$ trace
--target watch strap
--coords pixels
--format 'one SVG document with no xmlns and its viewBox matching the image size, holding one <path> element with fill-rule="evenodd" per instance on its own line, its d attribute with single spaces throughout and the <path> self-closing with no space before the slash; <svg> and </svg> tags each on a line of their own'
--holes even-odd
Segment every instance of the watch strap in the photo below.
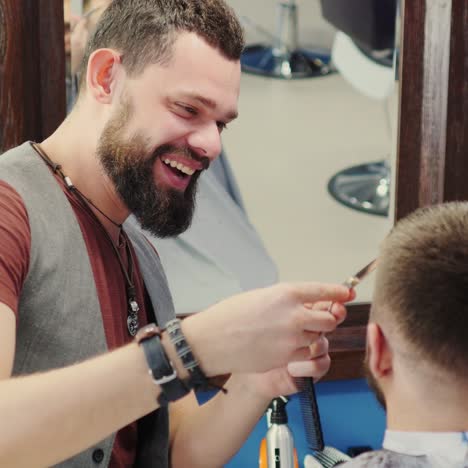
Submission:
<svg viewBox="0 0 468 468">
<path fill-rule="evenodd" d="M 150 372 L 155 383 L 161 387 L 161 392 L 158 398 L 158 403 L 162 406 L 166 406 L 171 401 L 175 401 L 188 394 L 190 390 L 178 376 L 171 362 L 168 358 L 158 335 L 154 335 L 143 339 L 140 343 L 144 351 Z"/>
</svg>

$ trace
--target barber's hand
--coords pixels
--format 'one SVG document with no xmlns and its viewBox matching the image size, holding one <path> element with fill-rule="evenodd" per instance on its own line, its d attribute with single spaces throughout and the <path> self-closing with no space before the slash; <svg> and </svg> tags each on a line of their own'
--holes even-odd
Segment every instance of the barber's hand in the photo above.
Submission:
<svg viewBox="0 0 468 468">
<path fill-rule="evenodd" d="M 282 368 L 272 370 L 264 373 L 248 374 L 243 375 L 245 384 L 249 386 L 249 391 L 254 392 L 266 400 L 270 400 L 281 395 L 286 396 L 295 393 L 299 390 L 296 385 L 296 381 L 295 377 L 312 377 L 316 382 L 328 372 L 330 365 L 330 357 L 328 353 L 328 339 L 322 334 L 310 347 L 310 359 L 298 362 L 292 362 Z"/>
<path fill-rule="evenodd" d="M 250 390 L 269 400 L 273 399 L 280 395 L 286 396 L 295 393 L 299 390 L 296 384 L 296 377 L 309 377 L 313 378 L 315 382 L 319 380 L 328 372 L 331 363 L 329 353 L 329 343 L 325 335 L 319 335 L 316 341 L 310 345 L 310 359 L 304 361 L 290 362 L 286 367 L 272 370 L 265 373 L 251 374 L 244 375 L 245 383 L 250 386 Z M 335 315 L 338 323 L 342 322 L 346 315 L 346 310 L 344 305 L 339 303 L 334 303 L 330 311 L 330 302 L 318 302 L 313 304 L 306 304 L 306 307 L 316 310 L 320 310 Z M 350 291 L 350 301 L 355 298 L 354 291 Z"/>
<path fill-rule="evenodd" d="M 294 284 L 280 284 L 234 296 L 217 304 L 202 312 L 188 318 L 182 324 L 184 333 L 202 367 L 208 376 L 230 373 L 262 372 L 284 368 L 291 362 L 309 360 L 311 356 L 310 347 L 317 340 L 321 334 L 333 331 L 345 316 L 345 308 L 339 306 L 350 299 L 350 290 L 341 285 L 314 283 L 296 283 Z M 309 305 L 321 301 L 331 301 L 336 303 L 331 314 L 323 310 L 312 310 Z"/>
</svg>

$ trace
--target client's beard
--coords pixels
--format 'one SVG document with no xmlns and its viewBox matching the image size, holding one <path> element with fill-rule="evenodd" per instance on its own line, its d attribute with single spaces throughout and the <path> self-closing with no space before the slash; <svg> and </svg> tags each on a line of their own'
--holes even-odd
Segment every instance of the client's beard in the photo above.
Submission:
<svg viewBox="0 0 468 468">
<path fill-rule="evenodd" d="M 377 400 L 384 410 L 386 410 L 386 402 L 384 394 L 380 386 L 370 369 L 368 361 L 368 356 L 366 352 L 366 354 L 364 365 L 364 370 L 366 379 L 369 386 L 373 392 Z"/>
</svg>

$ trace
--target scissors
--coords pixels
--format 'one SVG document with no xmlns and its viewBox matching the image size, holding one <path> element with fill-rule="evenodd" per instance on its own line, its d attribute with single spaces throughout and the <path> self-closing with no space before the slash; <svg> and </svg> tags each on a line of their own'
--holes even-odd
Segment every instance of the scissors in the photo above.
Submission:
<svg viewBox="0 0 468 468">
<path fill-rule="evenodd" d="M 377 259 L 374 259 L 364 267 L 355 274 L 347 278 L 342 284 L 351 289 L 355 287 L 367 276 L 373 271 L 374 271 L 377 266 Z M 332 301 L 327 311 L 331 313 L 332 306 L 334 305 Z"/>
</svg>

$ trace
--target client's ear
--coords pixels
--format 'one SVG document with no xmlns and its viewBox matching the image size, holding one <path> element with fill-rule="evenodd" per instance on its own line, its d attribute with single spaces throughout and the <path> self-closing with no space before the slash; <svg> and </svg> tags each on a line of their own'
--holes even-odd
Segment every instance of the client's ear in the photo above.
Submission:
<svg viewBox="0 0 468 468">
<path fill-rule="evenodd" d="M 382 330 L 378 324 L 370 321 L 367 326 L 367 352 L 369 369 L 376 378 L 379 378 L 387 376 L 392 372 L 393 366 L 393 354 L 386 338 Z"/>
</svg>

